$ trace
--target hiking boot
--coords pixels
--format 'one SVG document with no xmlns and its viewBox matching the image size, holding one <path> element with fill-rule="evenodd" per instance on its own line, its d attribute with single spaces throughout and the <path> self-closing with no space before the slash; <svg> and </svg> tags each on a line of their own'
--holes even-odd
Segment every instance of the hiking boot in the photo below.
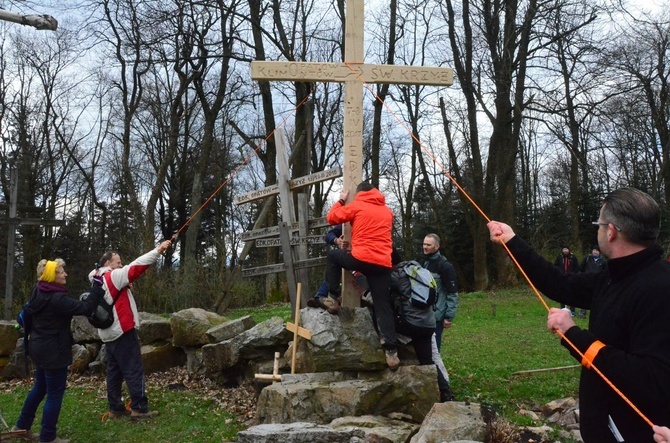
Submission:
<svg viewBox="0 0 670 443">
<path fill-rule="evenodd" d="M 320 308 L 321 306 L 319 299 L 322 297 L 316 297 L 316 296 L 313 298 L 308 300 L 307 302 L 307 306 L 309 307 L 316 308 Z"/>
<path fill-rule="evenodd" d="M 130 415 L 131 419 L 136 420 L 141 420 L 154 418 L 156 416 L 160 414 L 156 411 L 139 412 L 139 411 L 132 410 Z"/>
<path fill-rule="evenodd" d="M 124 409 L 122 410 L 110 410 L 108 416 L 109 419 L 117 419 L 130 416 L 131 414 L 131 410 L 129 409 Z"/>
<path fill-rule="evenodd" d="M 442 403 L 452 401 L 456 401 L 456 399 L 453 393 L 450 388 L 449 386 L 447 389 L 443 390 L 440 391 L 440 402 Z"/>
<path fill-rule="evenodd" d="M 400 362 L 397 352 L 397 350 L 386 350 L 385 353 L 386 361 L 388 366 L 391 371 L 395 371 L 398 369 Z"/>
<path fill-rule="evenodd" d="M 320 297 L 318 301 L 321 307 L 327 310 L 330 314 L 337 315 L 340 309 L 340 303 L 337 298 L 330 295 L 326 297 Z"/>
<path fill-rule="evenodd" d="M 20 429 L 15 426 L 13 426 L 10 430 L 10 432 L 22 432 L 23 434 L 19 436 L 15 436 L 18 438 L 29 441 L 34 441 L 38 440 L 38 437 L 29 430 Z"/>
<path fill-rule="evenodd" d="M 39 443 L 68 443 L 71 441 L 67 439 L 65 439 L 55 438 L 55 439 L 48 442 L 45 442 L 41 440 L 40 439 Z"/>
</svg>

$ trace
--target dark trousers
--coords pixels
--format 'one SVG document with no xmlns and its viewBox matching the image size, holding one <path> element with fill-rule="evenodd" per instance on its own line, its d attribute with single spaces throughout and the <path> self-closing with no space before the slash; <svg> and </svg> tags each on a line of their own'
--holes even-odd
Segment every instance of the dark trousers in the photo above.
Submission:
<svg viewBox="0 0 670 443">
<path fill-rule="evenodd" d="M 395 329 L 393 307 L 390 292 L 390 281 L 392 269 L 355 259 L 348 250 L 334 249 L 327 252 L 326 279 L 329 292 L 335 296 L 339 296 L 341 292 L 340 286 L 342 269 L 357 270 L 365 275 L 372 296 L 377 326 L 383 340 L 383 348 L 387 350 L 393 350 L 397 348 L 397 340 Z"/>
<path fill-rule="evenodd" d="M 122 399 L 122 384 L 125 379 L 129 391 L 132 409 L 138 412 L 148 412 L 148 399 L 145 393 L 145 383 L 139 338 L 136 329 L 125 333 L 114 341 L 106 343 L 107 366 L 106 370 L 107 392 L 109 406 L 110 410 L 117 411 L 125 410 L 125 406 Z"/>
<path fill-rule="evenodd" d="M 435 336 L 436 334 L 436 342 L 438 350 L 439 352 L 441 349 L 442 339 L 442 335 L 444 330 L 443 323 L 442 321 L 436 321 Z"/>
<path fill-rule="evenodd" d="M 35 379 L 33 387 L 27 396 L 16 424 L 17 429 L 30 430 L 34 421 L 36 412 L 42 400 L 46 397 L 42 414 L 40 441 L 51 441 L 55 440 L 57 432 L 57 424 L 66 387 L 68 369 L 67 367 L 55 369 L 44 369 L 37 367 L 35 371 Z"/>
<path fill-rule="evenodd" d="M 412 325 L 408 323 L 405 323 L 396 325 L 397 332 L 403 335 L 410 337 L 420 365 L 431 365 L 435 364 L 432 355 L 432 337 L 435 330 L 432 328 L 423 328 Z M 450 391 L 450 386 L 443 373 L 437 367 L 437 379 L 440 392 Z"/>
</svg>

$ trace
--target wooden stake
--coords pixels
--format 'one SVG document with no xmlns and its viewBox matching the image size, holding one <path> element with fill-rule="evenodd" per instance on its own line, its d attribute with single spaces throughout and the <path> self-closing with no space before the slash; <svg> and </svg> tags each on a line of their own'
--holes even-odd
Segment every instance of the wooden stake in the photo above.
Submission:
<svg viewBox="0 0 670 443">
<path fill-rule="evenodd" d="M 548 368 L 529 370 L 518 371 L 511 374 L 512 376 L 536 373 L 547 372 L 552 372 L 570 369 L 576 368 L 582 366 L 580 365 L 569 365 L 571 366 L 556 367 L 552 368 Z"/>
<path fill-rule="evenodd" d="M 295 309 L 295 325 L 296 327 L 294 332 L 292 353 L 291 366 L 291 374 L 295 374 L 296 362 L 296 357 L 298 341 L 299 334 L 298 330 L 299 326 L 301 299 L 301 285 L 300 281 L 297 285 Z"/>
</svg>

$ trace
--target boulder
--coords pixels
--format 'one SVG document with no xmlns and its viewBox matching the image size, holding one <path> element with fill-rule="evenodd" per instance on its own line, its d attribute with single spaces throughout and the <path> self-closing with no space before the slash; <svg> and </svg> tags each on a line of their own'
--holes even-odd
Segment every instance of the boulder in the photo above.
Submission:
<svg viewBox="0 0 670 443">
<path fill-rule="evenodd" d="M 94 360 L 94 355 L 92 355 L 87 347 L 80 344 L 73 344 L 72 349 L 73 363 L 69 366 L 70 373 L 81 374 L 87 371 L 90 363 Z"/>
<path fill-rule="evenodd" d="M 211 343 L 216 343 L 233 338 L 234 337 L 251 328 L 257 324 L 254 321 L 251 316 L 245 316 L 243 317 L 229 321 L 213 327 L 206 331 L 206 333 Z"/>
<path fill-rule="evenodd" d="M 23 347 L 23 338 L 20 338 L 15 341 L 14 349 L 9 356 L 9 361 L 4 368 L 1 375 L 4 378 L 27 378 L 31 376 L 32 370 L 32 364 L 28 359 L 28 369 L 26 369 L 26 356 Z"/>
<path fill-rule="evenodd" d="M 97 328 L 94 327 L 90 324 L 85 316 L 75 316 L 72 318 L 71 327 L 73 338 L 75 343 L 86 343 L 99 342 L 100 339 Z"/>
<path fill-rule="evenodd" d="M 190 308 L 171 314 L 170 321 L 173 337 L 173 345 L 181 347 L 192 347 L 201 346 L 209 343 L 209 339 L 207 335 L 207 331 L 216 326 L 226 321 L 225 317 L 219 315 L 199 308 Z"/>
<path fill-rule="evenodd" d="M 139 338 L 141 343 L 145 345 L 157 342 L 163 342 L 173 338 L 171 323 L 170 319 L 162 316 L 145 312 L 139 312 L 140 318 Z"/>
<path fill-rule="evenodd" d="M 247 330 L 231 339 L 215 344 L 208 344 L 202 347 L 203 361 L 205 368 L 205 373 L 211 376 L 240 365 L 248 364 L 258 360 L 268 360 L 274 358 L 274 352 L 284 352 L 292 335 L 285 327 L 283 320 L 279 317 L 274 317 Z"/>
<path fill-rule="evenodd" d="M 296 372 L 305 373 L 320 372 L 355 371 L 371 371 L 384 369 L 387 367 L 384 353 L 381 347 L 379 337 L 374 327 L 373 319 L 368 308 L 341 308 L 339 316 L 332 315 L 321 309 L 315 308 L 303 308 L 301 312 L 301 326 L 311 332 L 311 340 L 299 340 L 297 365 Z"/>
<path fill-rule="evenodd" d="M 17 340 L 23 336 L 23 330 L 15 328 L 16 322 L 12 321 L 0 320 L 0 356 L 9 356 L 14 350 L 16 346 Z"/>
<path fill-rule="evenodd" d="M 419 425 L 405 421 L 385 417 L 365 415 L 358 417 L 345 417 L 336 419 L 330 423 L 331 427 L 337 430 L 362 430 L 365 434 L 364 440 L 379 443 L 405 443 L 419 430 Z"/>
<path fill-rule="evenodd" d="M 282 381 L 266 387 L 262 390 L 258 400 L 257 419 L 260 424 L 277 423 L 306 422 L 326 424 L 337 418 L 346 416 L 385 415 L 392 413 L 406 413 L 413 421 L 420 423 L 439 398 L 435 367 L 431 365 L 425 366 L 402 366 L 395 373 L 387 369 L 379 371 L 365 372 L 342 372 L 283 375 Z"/>
<path fill-rule="evenodd" d="M 409 443 L 430 443 L 453 442 L 461 440 L 477 441 L 482 442 L 487 438 L 486 424 L 482 415 L 479 404 L 458 402 L 435 403 L 428 414 L 425 418 L 417 434 L 412 437 Z"/>
<path fill-rule="evenodd" d="M 177 347 L 167 342 L 161 343 L 154 343 L 147 345 L 143 345 L 141 348 L 142 360 L 145 373 L 162 372 L 174 367 L 181 366 L 186 362 L 186 355 L 182 348 Z"/>
<path fill-rule="evenodd" d="M 365 433 L 361 430 L 337 430 L 328 426 L 311 423 L 289 423 L 287 424 L 267 424 L 254 426 L 238 433 L 237 438 L 238 443 L 345 443 L 354 442 L 356 437 L 362 438 Z"/>
</svg>

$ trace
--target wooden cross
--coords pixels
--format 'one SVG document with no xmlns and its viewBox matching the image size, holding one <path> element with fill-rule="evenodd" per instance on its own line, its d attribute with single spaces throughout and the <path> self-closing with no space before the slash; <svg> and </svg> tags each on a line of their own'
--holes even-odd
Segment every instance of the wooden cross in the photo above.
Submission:
<svg viewBox="0 0 670 443">
<path fill-rule="evenodd" d="M 62 226 L 66 223 L 62 220 L 30 219 L 21 219 L 17 218 L 18 173 L 14 167 L 10 173 L 10 198 L 9 205 L 4 209 L 8 209 L 8 218 L 5 220 L 0 220 L 0 224 L 8 224 L 7 244 L 6 275 L 4 317 L 7 321 L 13 318 L 12 312 L 13 298 L 13 281 L 14 271 L 16 230 L 18 225 L 33 225 L 56 226 Z"/>
<path fill-rule="evenodd" d="M 344 189 L 350 191 L 349 201 L 353 200 L 356 186 L 361 182 L 362 172 L 363 116 L 363 82 L 372 83 L 414 84 L 442 86 L 449 86 L 453 84 L 453 70 L 449 68 L 405 66 L 391 65 L 364 65 L 364 0 L 347 0 L 346 5 L 346 17 L 344 43 L 345 47 L 345 63 L 282 62 L 278 61 L 252 61 L 251 66 L 251 75 L 253 80 L 260 80 L 343 82 L 345 91 L 344 144 Z M 343 272 L 343 307 L 358 307 L 360 303 L 351 280 L 351 273 Z M 343 232 L 346 240 L 350 240 L 351 228 L 349 224 L 345 224 Z"/>
<path fill-rule="evenodd" d="M 295 374 L 298 340 L 299 336 L 311 341 L 311 331 L 299 326 L 300 318 L 300 307 L 301 287 L 301 283 L 297 283 L 297 293 L 295 315 L 295 323 L 287 322 L 286 327 L 288 330 L 294 333 L 292 349 L 291 374 Z"/>
</svg>

